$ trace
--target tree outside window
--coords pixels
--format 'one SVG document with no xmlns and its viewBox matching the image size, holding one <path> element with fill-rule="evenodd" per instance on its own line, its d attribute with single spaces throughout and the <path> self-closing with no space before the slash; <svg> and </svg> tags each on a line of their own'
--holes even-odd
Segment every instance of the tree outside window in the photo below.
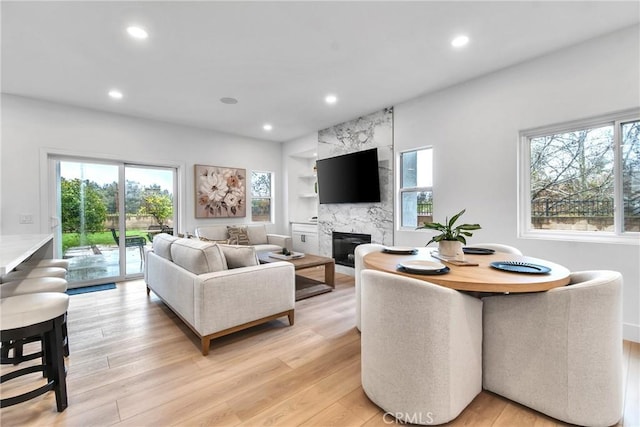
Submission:
<svg viewBox="0 0 640 427">
<path fill-rule="evenodd" d="M 611 234 L 640 231 L 640 120 L 613 119 L 592 121 L 584 125 L 574 124 L 566 130 L 547 132 L 538 130 L 535 135 L 524 134 L 529 163 L 527 168 L 529 175 L 525 181 L 529 183 L 522 202 L 529 204 L 523 209 L 530 214 L 526 230 L 549 230 L 553 232 L 603 232 Z"/>
<path fill-rule="evenodd" d="M 432 148 L 424 148 L 416 150 L 404 152 L 400 154 L 400 193 L 401 215 L 401 226 L 415 228 L 424 223 L 433 221 L 432 172 L 433 161 L 432 160 Z"/>
<path fill-rule="evenodd" d="M 252 197 L 251 204 L 251 209 L 252 221 L 257 222 L 270 222 L 272 219 L 272 172 L 259 172 L 251 171 L 251 193 Z"/>
</svg>

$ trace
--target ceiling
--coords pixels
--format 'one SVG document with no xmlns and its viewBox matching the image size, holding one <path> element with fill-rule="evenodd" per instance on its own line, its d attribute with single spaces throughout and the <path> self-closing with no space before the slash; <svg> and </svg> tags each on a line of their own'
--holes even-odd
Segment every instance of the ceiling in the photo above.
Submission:
<svg viewBox="0 0 640 427">
<path fill-rule="evenodd" d="M 272 141 L 286 141 L 473 78 L 640 22 L 639 1 L 556 1 L 496 2 L 473 1 L 373 2 L 206 2 L 117 2 L 113 1 L 51 2 L 5 1 L 1 2 L 1 88 L 4 93 L 33 97 L 92 109 L 183 124 Z M 124 29 L 133 23 L 143 27 L 150 33 L 146 40 L 131 39 Z M 470 44 L 455 50 L 449 41 L 461 32 L 469 36 Z M 125 95 L 120 101 L 109 98 L 107 92 L 116 87 Z M 337 95 L 338 103 L 328 106 L 323 99 L 329 93 Z M 230 105 L 219 102 L 222 97 L 235 97 L 239 103 Z M 274 127 L 269 133 L 261 127 L 268 122 Z"/>
</svg>

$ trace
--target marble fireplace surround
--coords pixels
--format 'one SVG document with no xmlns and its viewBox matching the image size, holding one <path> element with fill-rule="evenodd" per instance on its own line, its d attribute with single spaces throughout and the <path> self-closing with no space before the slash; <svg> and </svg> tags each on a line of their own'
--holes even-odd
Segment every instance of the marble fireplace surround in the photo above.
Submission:
<svg viewBox="0 0 640 427">
<path fill-rule="evenodd" d="M 322 159 L 374 148 L 378 148 L 379 177 L 380 179 L 381 203 L 320 204 L 318 210 L 319 251 L 322 256 L 332 257 L 332 232 L 371 234 L 371 242 L 392 246 L 393 237 L 393 108 L 388 108 L 369 115 L 319 131 L 318 136 L 318 158 Z M 352 273 L 352 268 L 342 267 L 343 272 Z"/>
</svg>

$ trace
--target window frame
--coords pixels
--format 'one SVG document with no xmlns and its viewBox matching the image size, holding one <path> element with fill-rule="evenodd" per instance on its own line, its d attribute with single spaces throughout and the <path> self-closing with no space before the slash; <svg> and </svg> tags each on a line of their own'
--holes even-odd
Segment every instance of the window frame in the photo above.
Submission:
<svg viewBox="0 0 640 427">
<path fill-rule="evenodd" d="M 396 207 L 397 216 L 396 220 L 398 225 L 397 229 L 400 231 L 407 231 L 422 232 L 425 230 L 419 230 L 414 227 L 408 226 L 404 226 L 402 221 L 403 217 L 403 210 L 402 197 L 404 192 L 431 192 L 433 200 L 433 160 L 432 162 L 432 183 L 431 187 L 413 186 L 415 187 L 402 187 L 402 178 L 403 174 L 402 165 L 403 165 L 402 156 L 407 153 L 423 151 L 424 150 L 431 150 L 432 160 L 433 159 L 434 147 L 431 145 L 407 149 L 398 152 L 396 159 L 397 169 L 398 173 L 396 178 L 398 183 L 397 188 L 397 196 Z"/>
<path fill-rule="evenodd" d="M 640 109 L 631 109 L 594 117 L 524 130 L 519 132 L 518 155 L 518 238 L 528 239 L 557 240 L 604 243 L 618 243 L 640 245 L 640 232 L 622 231 L 624 218 L 622 175 L 622 139 L 620 133 L 621 125 L 628 122 L 640 120 Z M 530 141 L 534 138 L 598 127 L 612 124 L 614 128 L 613 166 L 614 170 L 614 231 L 539 230 L 531 228 L 531 156 Z"/>
<path fill-rule="evenodd" d="M 251 216 L 251 223 L 266 223 L 273 224 L 275 215 L 274 208 L 274 190 L 275 174 L 273 171 L 259 170 L 251 170 L 249 174 L 249 181 L 248 190 L 250 194 L 250 198 L 251 202 L 248 207 L 249 213 Z M 270 180 L 270 197 L 254 197 L 252 189 L 253 189 L 252 177 L 254 173 L 263 174 L 269 174 Z M 270 206 L 269 219 L 262 221 L 254 220 L 253 215 L 253 199 L 270 199 Z"/>
</svg>

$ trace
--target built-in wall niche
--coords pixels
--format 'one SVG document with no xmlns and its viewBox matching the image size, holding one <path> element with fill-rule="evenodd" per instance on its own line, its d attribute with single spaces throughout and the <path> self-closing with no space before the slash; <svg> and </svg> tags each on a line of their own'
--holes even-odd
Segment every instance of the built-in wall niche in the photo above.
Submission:
<svg viewBox="0 0 640 427">
<path fill-rule="evenodd" d="M 304 222 L 318 216 L 317 174 L 314 167 L 317 159 L 317 150 L 313 149 L 298 153 L 289 156 L 289 171 L 290 175 L 289 188 L 290 193 L 289 200 L 291 206 L 290 217 L 290 222 Z"/>
</svg>

